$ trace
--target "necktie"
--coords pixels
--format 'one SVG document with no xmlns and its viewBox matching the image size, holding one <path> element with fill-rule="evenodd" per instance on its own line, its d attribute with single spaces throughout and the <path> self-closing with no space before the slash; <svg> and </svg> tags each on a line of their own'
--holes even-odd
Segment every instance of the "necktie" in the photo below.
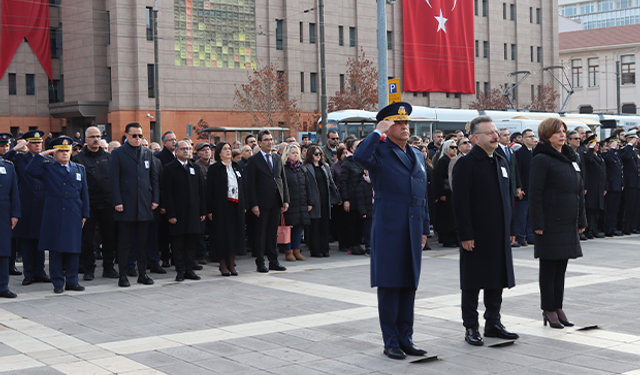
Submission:
<svg viewBox="0 0 640 375">
<path fill-rule="evenodd" d="M 271 160 L 271 154 L 269 153 L 266 154 L 267 159 L 267 163 L 271 171 L 272 173 L 273 171 L 273 166 Z"/>
<path fill-rule="evenodd" d="M 185 163 L 183 166 L 185 170 L 188 170 L 188 163 Z"/>
<path fill-rule="evenodd" d="M 509 162 L 511 161 L 509 149 L 506 147 L 504 147 L 504 151 L 506 155 Z"/>
</svg>

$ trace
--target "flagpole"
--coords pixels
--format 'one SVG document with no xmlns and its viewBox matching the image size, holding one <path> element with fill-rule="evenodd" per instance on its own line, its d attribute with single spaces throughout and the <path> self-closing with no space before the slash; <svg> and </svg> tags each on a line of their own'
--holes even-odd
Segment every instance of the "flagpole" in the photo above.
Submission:
<svg viewBox="0 0 640 375">
<path fill-rule="evenodd" d="M 377 0 L 377 38 L 378 60 L 378 109 L 380 110 L 388 105 L 388 85 L 387 62 L 387 44 L 386 21 L 386 0 Z"/>
</svg>

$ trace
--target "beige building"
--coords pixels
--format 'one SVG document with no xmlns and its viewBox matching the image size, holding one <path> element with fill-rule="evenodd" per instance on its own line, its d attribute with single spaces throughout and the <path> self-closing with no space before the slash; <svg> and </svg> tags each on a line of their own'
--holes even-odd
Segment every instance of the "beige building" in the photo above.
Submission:
<svg viewBox="0 0 640 375">
<path fill-rule="evenodd" d="M 162 130 L 174 129 L 180 138 L 186 134 L 186 125 L 205 121 L 211 126 L 249 126 L 247 118 L 234 110 L 234 85 L 248 81 L 246 75 L 262 63 L 273 62 L 288 75 L 291 95 L 297 98 L 303 114 L 300 129 L 313 130 L 309 116 L 320 109 L 319 13 L 317 0 L 276 1 L 238 0 L 158 0 L 159 71 Z M 127 122 L 137 121 L 143 124 L 145 133 L 157 140 L 159 129 L 155 125 L 153 16 L 153 0 L 134 1 L 112 0 L 59 0 L 50 6 L 54 82 L 50 83 L 27 43 L 23 42 L 4 77 L 0 81 L 0 132 L 35 127 L 58 133 L 72 134 L 92 124 L 100 125 L 118 139 Z M 541 68 L 558 64 L 558 1 L 536 0 L 502 1 L 474 0 L 476 63 L 476 87 L 480 92 L 507 83 L 510 71 L 532 71 L 538 74 L 522 83 L 515 95 L 520 106 L 530 102 L 538 84 L 552 82 L 548 73 L 541 74 Z M 339 90 L 346 71 L 347 59 L 356 57 L 361 47 L 368 58 L 376 61 L 376 1 L 325 0 L 327 81 L 329 97 Z M 402 21 L 402 0 L 393 5 L 387 5 L 388 73 L 390 77 L 403 78 Z M 402 99 L 417 105 L 465 108 L 476 96 L 453 93 L 404 93 Z M 29 79 L 33 79 L 33 87 L 26 88 Z"/>
<path fill-rule="evenodd" d="M 570 82 L 575 93 L 569 98 L 567 112 L 596 113 L 617 113 L 616 61 L 620 60 L 620 100 L 622 113 L 637 114 L 637 107 L 640 103 L 640 92 L 636 80 L 636 62 L 640 52 L 640 25 L 632 25 L 589 30 L 573 31 L 560 34 L 560 63 L 568 69 Z M 567 96 L 563 95 L 562 100 Z"/>
</svg>

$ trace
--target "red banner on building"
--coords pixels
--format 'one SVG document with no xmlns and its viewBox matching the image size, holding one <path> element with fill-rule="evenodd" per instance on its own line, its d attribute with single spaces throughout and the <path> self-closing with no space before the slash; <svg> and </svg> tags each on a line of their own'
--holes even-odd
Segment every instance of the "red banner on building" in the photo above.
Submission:
<svg viewBox="0 0 640 375">
<path fill-rule="evenodd" d="M 0 79 L 3 77 L 20 44 L 24 38 L 26 38 L 48 76 L 52 80 L 52 71 L 50 37 L 49 14 L 49 6 L 48 0 L 2 0 L 2 15 L 0 27 L 1 32 L 0 47 Z"/>
<path fill-rule="evenodd" d="M 438 92 L 461 93 L 475 93 L 474 50 L 474 13 L 472 0 L 403 0 L 404 67 L 404 92 Z"/>
</svg>

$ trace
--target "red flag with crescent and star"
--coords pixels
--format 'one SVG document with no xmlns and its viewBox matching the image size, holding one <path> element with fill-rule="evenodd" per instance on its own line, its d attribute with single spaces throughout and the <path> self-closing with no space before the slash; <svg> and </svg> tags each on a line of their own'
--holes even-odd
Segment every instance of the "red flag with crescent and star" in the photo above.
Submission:
<svg viewBox="0 0 640 375">
<path fill-rule="evenodd" d="M 404 67 L 404 91 L 415 92 L 475 93 L 474 50 L 474 13 L 472 0 L 403 0 Z"/>
</svg>

